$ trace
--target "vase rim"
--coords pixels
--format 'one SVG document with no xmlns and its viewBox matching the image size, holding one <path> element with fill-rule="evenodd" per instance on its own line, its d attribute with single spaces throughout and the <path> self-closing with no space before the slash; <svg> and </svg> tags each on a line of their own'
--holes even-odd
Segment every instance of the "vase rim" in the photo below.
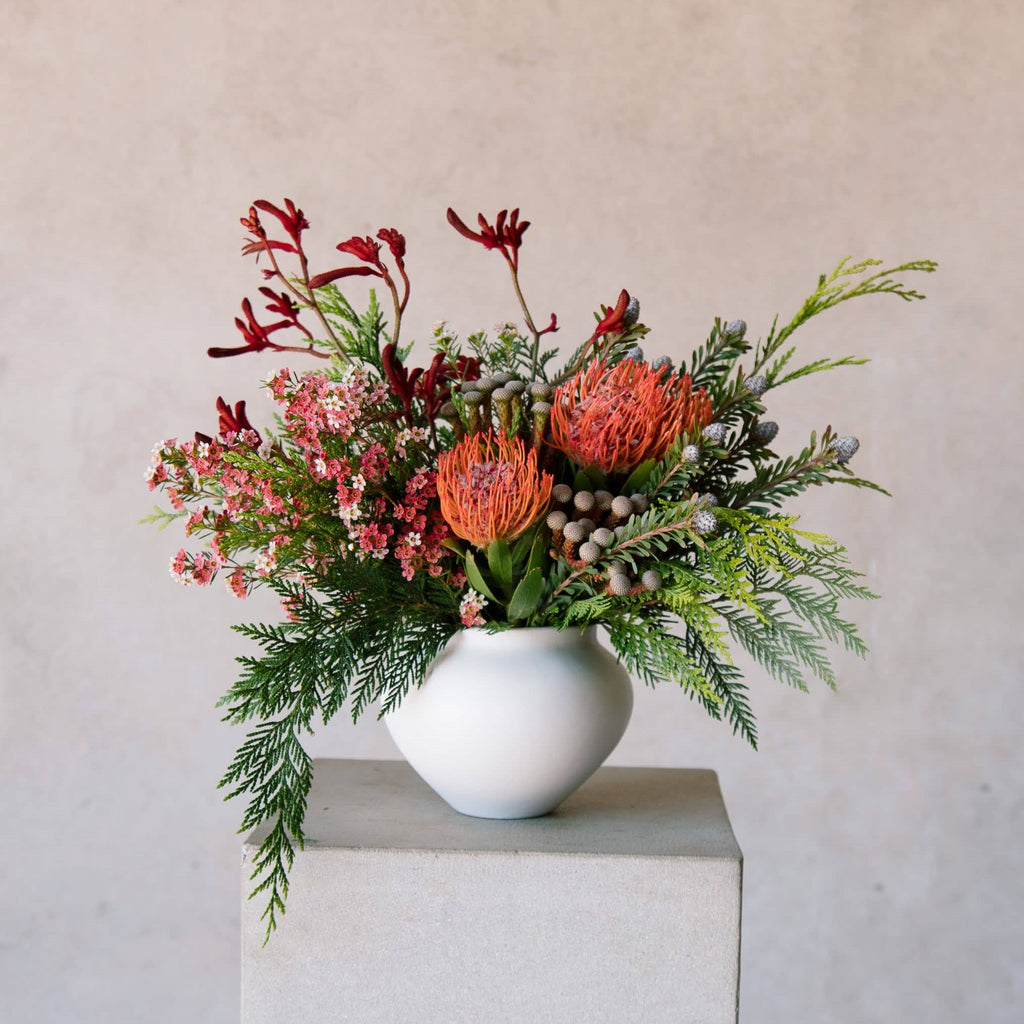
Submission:
<svg viewBox="0 0 1024 1024">
<path fill-rule="evenodd" d="M 581 641 L 592 642 L 596 640 L 598 627 L 593 624 L 582 631 L 574 627 L 560 630 L 552 626 L 526 627 L 516 627 L 496 632 L 490 632 L 482 627 L 468 627 L 454 634 L 451 641 L 474 647 L 485 646 L 492 649 L 499 647 L 523 645 L 532 646 L 552 646 L 575 643 Z"/>
</svg>

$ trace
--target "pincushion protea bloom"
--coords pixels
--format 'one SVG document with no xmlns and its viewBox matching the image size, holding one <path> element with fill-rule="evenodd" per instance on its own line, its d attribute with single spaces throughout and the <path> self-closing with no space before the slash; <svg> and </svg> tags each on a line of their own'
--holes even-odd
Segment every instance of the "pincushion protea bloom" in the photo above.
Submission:
<svg viewBox="0 0 1024 1024">
<path fill-rule="evenodd" d="M 703 388 L 694 391 L 688 374 L 665 374 L 643 362 L 626 359 L 611 369 L 602 362 L 595 363 L 558 388 L 552 406 L 550 420 L 552 443 L 579 465 L 596 467 L 606 474 L 627 472 L 647 459 L 662 457 L 680 433 L 701 429 L 712 417 L 711 403 Z"/>
<path fill-rule="evenodd" d="M 549 504 L 553 479 L 549 473 L 538 471 L 536 454 L 517 437 L 477 434 L 465 437 L 452 449 L 439 455 L 437 476 L 437 490 L 443 516 L 457 536 L 479 547 L 485 547 L 496 539 L 511 540 L 522 534 L 541 514 Z"/>
</svg>

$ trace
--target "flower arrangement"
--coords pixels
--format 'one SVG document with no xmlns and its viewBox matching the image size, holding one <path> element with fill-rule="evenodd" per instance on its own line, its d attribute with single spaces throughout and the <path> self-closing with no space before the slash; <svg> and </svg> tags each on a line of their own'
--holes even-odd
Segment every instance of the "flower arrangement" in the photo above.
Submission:
<svg viewBox="0 0 1024 1024">
<path fill-rule="evenodd" d="M 243 252 L 262 260 L 264 315 L 246 298 L 236 321 L 242 344 L 208 349 L 214 359 L 264 351 L 312 358 L 311 369 L 279 368 L 264 383 L 278 413 L 276 430 L 253 426 L 244 403 L 218 400 L 216 430 L 157 444 L 146 477 L 170 502 L 148 521 L 184 520 L 184 533 L 202 546 L 174 554 L 170 572 L 181 584 L 206 586 L 219 576 L 239 599 L 264 586 L 280 596 L 285 621 L 234 627 L 261 646 L 261 655 L 240 657 L 241 675 L 220 702 L 229 723 L 255 723 L 220 783 L 231 795 L 249 797 L 240 831 L 271 821 L 254 868 L 255 892 L 265 894 L 268 937 L 282 911 L 313 770 L 301 737 L 347 705 L 354 719 L 375 701 L 385 714 L 422 680 L 432 660 L 459 629 L 540 626 L 578 629 L 601 623 L 622 663 L 647 684 L 670 680 L 756 746 L 756 729 L 744 682 L 729 656 L 730 637 L 779 680 L 805 690 L 805 673 L 835 685 L 823 640 L 865 654 L 857 629 L 837 609 L 841 598 L 873 598 L 834 540 L 798 528 L 783 503 L 810 487 L 832 482 L 882 490 L 849 469 L 859 441 L 824 428 L 794 455 L 778 456 L 772 448 L 779 427 L 764 417 L 766 392 L 814 373 L 866 361 L 852 357 L 818 358 L 797 367 L 791 337 L 807 320 L 851 298 L 882 293 L 918 300 L 900 275 L 936 269 L 930 260 L 881 269 L 877 260 L 841 261 L 788 322 L 753 343 L 742 320 L 715 321 L 707 338 L 679 369 L 666 357 L 647 359 L 637 299 L 626 291 L 596 312 L 593 332 L 562 361 L 544 340 L 559 329 L 555 314 L 538 329 L 519 287 L 519 255 L 529 222 L 505 211 L 471 229 L 449 208 L 448 221 L 460 235 L 504 258 L 523 320 L 460 340 L 444 322 L 435 326 L 428 365 L 412 367 L 412 349 L 399 336 L 410 293 L 405 237 L 392 227 L 338 244 L 345 265 L 312 275 L 302 239 L 310 224 L 294 202 L 257 201 L 241 221 L 248 234 Z M 339 281 L 372 278 L 391 296 L 389 323 L 373 289 L 359 311 L 341 292 Z"/>
</svg>

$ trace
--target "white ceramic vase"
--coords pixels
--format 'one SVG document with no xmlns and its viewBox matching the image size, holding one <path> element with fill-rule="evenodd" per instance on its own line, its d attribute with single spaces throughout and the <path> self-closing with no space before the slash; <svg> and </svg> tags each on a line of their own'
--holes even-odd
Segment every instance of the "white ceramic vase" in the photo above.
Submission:
<svg viewBox="0 0 1024 1024">
<path fill-rule="evenodd" d="M 383 719 L 395 743 L 417 773 L 454 809 L 471 816 L 504 819 L 534 817 L 550 812 L 585 781 L 604 762 L 624 734 L 632 711 L 633 693 L 629 675 L 612 654 L 598 644 L 596 626 L 586 631 L 523 627 L 492 634 L 476 627 L 458 632 L 433 663 L 422 685 L 409 691 L 398 708 Z"/>
</svg>

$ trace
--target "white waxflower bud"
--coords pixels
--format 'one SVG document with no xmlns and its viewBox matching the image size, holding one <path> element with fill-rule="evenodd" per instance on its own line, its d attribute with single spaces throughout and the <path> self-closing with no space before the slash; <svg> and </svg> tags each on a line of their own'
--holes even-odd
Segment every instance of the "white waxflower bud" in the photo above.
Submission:
<svg viewBox="0 0 1024 1024">
<path fill-rule="evenodd" d="M 684 447 L 682 454 L 682 461 L 687 464 L 694 465 L 699 464 L 701 457 L 701 448 L 697 445 L 691 444 Z"/>
<path fill-rule="evenodd" d="M 751 432 L 751 438 L 757 445 L 766 445 L 771 443 L 778 434 L 779 426 L 775 421 L 758 421 L 753 428 Z"/>
<path fill-rule="evenodd" d="M 694 532 L 700 536 L 704 536 L 712 533 L 716 530 L 718 523 L 717 518 L 711 511 L 701 510 L 694 513 L 692 521 L 692 525 Z"/>
<path fill-rule="evenodd" d="M 747 325 L 745 321 L 741 319 L 737 319 L 728 322 L 725 326 L 723 332 L 726 336 L 734 338 L 742 338 L 745 334 L 747 329 Z"/>
<path fill-rule="evenodd" d="M 711 508 L 716 507 L 719 503 L 717 496 L 709 492 L 701 496 L 698 501 L 698 508 Z"/>
<path fill-rule="evenodd" d="M 837 463 L 844 464 L 849 461 L 859 448 L 859 442 L 857 438 L 852 436 L 844 436 L 833 439 L 829 445 L 829 450 L 835 453 Z"/>
</svg>

